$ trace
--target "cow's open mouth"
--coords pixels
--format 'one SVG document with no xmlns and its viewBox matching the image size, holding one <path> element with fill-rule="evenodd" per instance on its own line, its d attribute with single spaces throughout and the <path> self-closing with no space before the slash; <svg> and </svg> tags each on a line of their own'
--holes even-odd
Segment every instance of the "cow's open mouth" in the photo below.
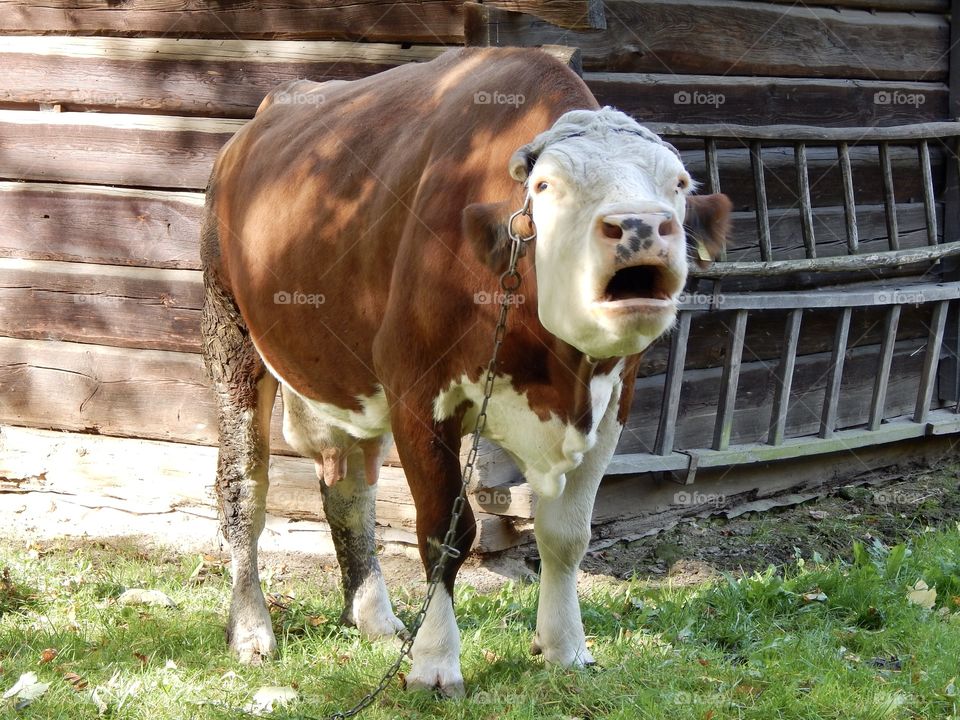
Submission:
<svg viewBox="0 0 960 720">
<path fill-rule="evenodd" d="M 670 301 L 672 294 L 667 275 L 667 268 L 655 265 L 639 265 L 620 269 L 612 277 L 607 284 L 601 302 L 613 302 L 635 300 L 651 300 Z"/>
</svg>

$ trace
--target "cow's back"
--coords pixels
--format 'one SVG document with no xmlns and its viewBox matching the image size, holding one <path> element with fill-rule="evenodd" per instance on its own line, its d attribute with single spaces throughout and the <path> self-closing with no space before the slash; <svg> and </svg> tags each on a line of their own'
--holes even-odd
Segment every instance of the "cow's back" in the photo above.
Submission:
<svg viewBox="0 0 960 720">
<path fill-rule="evenodd" d="M 389 318 L 405 318 L 410 343 L 429 347 L 432 338 L 411 336 L 429 332 L 445 338 L 460 337 L 463 325 L 477 320 L 462 316 L 477 289 L 495 290 L 496 278 L 461 240 L 461 212 L 468 203 L 503 200 L 519 190 L 506 172 L 509 155 L 571 108 L 597 106 L 582 81 L 556 60 L 536 50 L 469 49 L 452 51 L 429 63 L 407 65 L 358 81 L 320 84 L 300 82 L 278 88 L 264 101 L 258 114 L 223 150 L 214 169 L 208 200 L 219 239 L 219 255 L 207 252 L 207 264 L 234 297 L 261 355 L 282 380 L 305 396 L 344 407 L 356 406 L 358 396 L 372 395 L 378 383 L 372 353 L 373 341 Z M 474 304 L 471 313 L 491 310 Z"/>
</svg>

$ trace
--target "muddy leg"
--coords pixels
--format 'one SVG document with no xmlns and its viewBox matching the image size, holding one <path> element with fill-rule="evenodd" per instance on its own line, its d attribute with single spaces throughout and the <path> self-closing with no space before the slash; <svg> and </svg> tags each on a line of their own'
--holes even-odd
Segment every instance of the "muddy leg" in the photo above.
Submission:
<svg viewBox="0 0 960 720">
<path fill-rule="evenodd" d="M 276 652 L 276 642 L 258 576 L 257 542 L 264 525 L 268 477 L 270 417 L 278 383 L 265 369 L 253 346 L 241 317 L 232 302 L 215 282 L 205 273 L 206 294 L 202 318 L 203 354 L 217 399 L 220 444 L 216 483 L 222 531 L 231 548 L 233 587 L 227 630 L 228 644 L 243 663 L 259 663 Z"/>
<path fill-rule="evenodd" d="M 321 481 L 321 489 L 325 516 L 330 527 L 341 571 L 345 604 L 341 619 L 345 624 L 357 626 L 365 637 L 373 639 L 395 635 L 406 628 L 394 614 L 376 554 L 375 537 L 375 512 L 376 484 L 369 484 L 365 467 L 365 453 L 362 447 L 356 445 L 347 458 L 347 470 L 344 477 L 331 486 Z M 382 439 L 374 439 L 363 443 L 375 446 L 370 448 L 378 471 Z"/>
</svg>

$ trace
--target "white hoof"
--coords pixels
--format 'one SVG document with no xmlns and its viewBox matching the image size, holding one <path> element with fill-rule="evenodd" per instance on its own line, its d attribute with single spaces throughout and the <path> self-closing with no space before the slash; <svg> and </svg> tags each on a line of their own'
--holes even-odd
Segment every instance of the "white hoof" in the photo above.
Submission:
<svg viewBox="0 0 960 720">
<path fill-rule="evenodd" d="M 358 590 L 354 598 L 352 620 L 364 638 L 371 640 L 395 637 L 399 634 L 406 632 L 406 628 L 403 623 L 393 612 L 386 587 L 381 576 L 377 574 L 368 578 Z"/>
<path fill-rule="evenodd" d="M 252 602 L 238 603 L 235 599 L 227 627 L 227 635 L 229 647 L 236 655 L 241 663 L 251 665 L 259 665 L 277 654 L 277 645 L 269 614 L 265 604 Z"/>
<path fill-rule="evenodd" d="M 420 663 L 414 658 L 413 667 L 406 677 L 406 689 L 411 690 L 418 690 L 437 691 L 443 696 L 449 698 L 459 698 L 465 696 L 465 685 L 457 663 L 453 666 L 426 661 Z"/>
<path fill-rule="evenodd" d="M 544 646 L 536 635 L 531 644 L 530 652 L 534 655 L 542 655 L 545 662 L 567 668 L 579 668 L 596 664 L 595 660 L 584 643 L 572 643 L 568 645 L 558 644 Z"/>
</svg>

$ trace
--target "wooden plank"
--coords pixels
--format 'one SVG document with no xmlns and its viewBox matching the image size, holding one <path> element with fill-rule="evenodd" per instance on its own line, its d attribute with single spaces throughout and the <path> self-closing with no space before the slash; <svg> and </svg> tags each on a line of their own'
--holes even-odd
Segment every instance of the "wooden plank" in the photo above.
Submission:
<svg viewBox="0 0 960 720">
<path fill-rule="evenodd" d="M 609 0 L 606 4 L 608 29 L 593 33 L 559 29 L 530 16 L 488 8 L 486 28 L 468 28 L 466 42 L 473 45 L 471 33 L 485 33 L 495 44 L 532 46 L 553 43 L 581 47 L 586 71 L 697 73 L 879 79 L 940 80 L 946 77 L 949 28 L 946 18 L 939 14 L 871 13 L 860 10 L 837 10 L 796 5 L 790 7 L 745 3 L 734 0 Z M 704 42 L 704 38 L 724 38 L 724 43 Z"/>
<path fill-rule="evenodd" d="M 852 170 L 848 143 L 844 141 L 838 145 L 838 157 L 840 162 L 843 185 L 843 203 L 848 254 L 854 255 L 858 253 L 859 245 L 859 235 L 857 217 L 857 212 Z"/>
<path fill-rule="evenodd" d="M 816 291 L 729 293 L 723 294 L 720 302 L 724 310 L 753 310 L 887 306 L 893 304 L 916 304 L 956 299 L 960 296 L 960 281 L 951 283 L 881 284 L 865 284 L 854 287 L 836 287 Z M 696 298 L 688 298 L 678 303 L 680 309 L 695 311 L 710 311 Z"/>
<path fill-rule="evenodd" d="M 928 244 L 933 246 L 939 243 L 935 194 L 932 173 L 932 167 L 929 149 L 929 144 L 927 140 L 922 140 L 919 145 L 918 149 L 923 185 L 923 200 L 928 237 Z"/>
<path fill-rule="evenodd" d="M 897 267 L 925 262 L 932 263 L 944 258 L 960 254 L 960 242 L 953 242 L 929 248 L 890 251 L 878 253 L 863 253 L 859 255 L 799 260 L 760 262 L 736 262 L 716 263 L 707 268 L 691 268 L 690 277 L 709 278 L 756 276 L 770 277 L 805 272 L 837 273 L 858 270 L 874 270 L 887 267 Z"/>
<path fill-rule="evenodd" d="M 943 82 L 924 82 L 805 78 L 764 77 L 705 75 L 680 75 L 664 73 L 587 72 L 584 79 L 601 104 L 608 104 L 630 114 L 643 123 L 715 123 L 749 125 L 799 124 L 842 128 L 897 125 L 942 120 L 948 117 L 948 88 Z M 911 103 L 904 102 L 876 103 L 877 93 L 888 93 L 889 98 L 912 99 Z"/>
<path fill-rule="evenodd" d="M 131 189 L 69 184 L 0 182 L 0 257 L 142 266 L 157 268 L 199 269 L 200 265 L 198 237 L 205 196 L 200 193 Z"/>
<path fill-rule="evenodd" d="M 778 381 L 776 363 L 765 360 L 752 360 L 742 364 L 730 442 L 732 446 L 768 438 L 776 393 L 784 386 Z M 686 371 L 674 445 L 679 453 L 704 448 L 712 437 L 722 377 L 722 367 Z M 832 353 L 825 352 L 796 357 L 783 439 L 817 434 L 821 423 L 821 405 Z M 844 363 L 843 402 L 838 409 L 837 430 L 866 425 L 875 381 L 877 346 L 862 346 L 850 350 Z M 887 397 L 887 417 L 913 414 L 916 403 L 919 380 L 924 354 L 918 351 L 927 340 L 914 339 L 897 342 Z M 655 431 L 648 419 L 659 410 L 661 377 L 638 378 L 634 401 L 626 427 L 618 446 L 618 453 L 654 452 Z"/>
<path fill-rule="evenodd" d="M 0 262 L 0 335 L 19 338 L 61 340 L 127 347 L 199 353 L 200 316 L 203 300 L 202 277 L 200 271 L 141 268 L 2 258 Z"/>
<path fill-rule="evenodd" d="M 719 139 L 756 140 L 773 143 L 787 140 L 829 144 L 845 141 L 855 144 L 875 144 L 881 142 L 913 141 L 923 139 L 954 137 L 960 134 L 960 122 L 952 121 L 929 122 L 887 127 L 813 127 L 801 125 L 775 125 L 758 126 L 729 124 L 675 123 L 652 122 L 644 124 L 655 133 L 671 137 L 700 138 L 714 137 Z"/>
<path fill-rule="evenodd" d="M 220 148 L 244 123 L 238 120 L 183 117 L 88 113 L 61 113 L 0 110 L 0 177 L 8 179 L 121 185 L 157 188 L 205 189 L 215 156 Z"/>
<path fill-rule="evenodd" d="M 802 236 L 808 258 L 816 258 L 816 243 L 814 231 L 813 211 L 811 206 L 810 187 L 806 146 L 803 142 L 795 144 L 795 158 L 801 217 Z"/>
<path fill-rule="evenodd" d="M 216 448 L 144 440 L 59 432 L 4 426 L 0 430 L 0 476 L 23 479 L 22 488 L 73 496 L 86 495 L 106 503 L 125 503 L 129 506 L 161 503 L 168 508 L 186 505 L 216 508 L 215 486 Z M 266 502 L 268 514 L 302 521 L 325 521 L 319 485 L 310 460 L 272 455 L 270 466 L 270 484 Z M 406 530 L 409 541 L 415 544 L 415 509 L 403 472 L 398 468 L 382 468 L 378 484 L 376 511 L 378 527 Z M 475 505 L 478 533 L 473 550 L 480 552 L 499 551 L 511 546 L 510 536 L 513 520 L 482 511 Z M 381 541 L 398 537 L 379 531 Z"/>
<path fill-rule="evenodd" d="M 836 425 L 845 357 L 847 349 L 852 311 L 851 307 L 845 307 L 841 311 L 837 321 L 834 337 L 834 344 L 829 369 L 829 375 L 825 389 L 822 409 L 819 435 L 820 439 L 827 439 L 833 436 L 836 429 Z"/>
<path fill-rule="evenodd" d="M 264 96 L 280 83 L 301 78 L 316 80 L 359 78 L 406 63 L 429 61 L 446 49 L 438 46 L 313 41 L 221 40 L 204 39 L 7 36 L 0 48 L 0 103 L 14 105 L 60 104 L 65 111 L 96 110 L 251 118 Z"/>
<path fill-rule="evenodd" d="M 755 206 L 757 219 L 757 228 L 761 259 L 765 261 L 773 260 L 771 253 L 771 246 L 769 214 L 762 149 L 760 143 L 755 141 L 750 144 L 750 154 L 756 202 Z"/>
<path fill-rule="evenodd" d="M 789 411 L 789 404 L 797 353 L 803 311 L 798 309 L 789 313 L 785 329 L 782 354 L 777 369 L 775 379 L 775 389 L 768 440 L 770 445 L 779 445 L 783 443 L 785 436 L 787 416 Z"/>
<path fill-rule="evenodd" d="M 822 6 L 826 7 L 860 9 L 877 12 L 884 11 L 889 11 L 946 13 L 949 9 L 949 0 L 804 0 L 804 4 L 810 6 Z M 792 5 L 795 0 L 761 0 L 765 2 L 783 5 Z"/>
<path fill-rule="evenodd" d="M 881 173 L 881 178 L 884 196 L 884 204 L 886 211 L 886 215 L 888 235 L 891 250 L 899 250 L 899 242 L 895 192 L 892 169 L 889 152 L 889 145 L 885 142 L 881 142 L 879 146 L 879 153 Z"/>
<path fill-rule="evenodd" d="M 712 447 L 717 450 L 723 450 L 729 445 L 741 366 L 748 315 L 747 311 L 740 310 L 735 313 L 733 326 L 728 329 L 729 337 L 721 382 L 721 388 L 713 437 Z"/>
<path fill-rule="evenodd" d="M 939 363 L 949 301 L 941 301 L 936 304 L 930 326 L 930 330 L 925 352 L 923 369 L 920 378 L 920 387 L 918 392 L 914 418 L 915 422 L 925 422 L 929 412 L 936 379 L 937 368 Z"/>
<path fill-rule="evenodd" d="M 558 27 L 575 30 L 590 30 L 607 29 L 603 0 L 552 0 L 548 2 L 544 0 L 485 0 L 484 6 L 495 7 L 503 10 L 531 15 Z"/>
<path fill-rule="evenodd" d="M 463 20 L 460 2 L 442 2 L 435 0 L 401 0 L 394 2 L 360 0 L 346 4 L 332 0 L 256 0 L 226 5 L 208 0 L 185 3 L 180 0 L 130 0 L 119 5 L 111 0 L 46 0 L 41 4 L 27 0 L 0 0 L 0 34 L 51 34 L 242 38 L 304 38 L 376 42 L 401 42 L 434 44 L 463 43 Z"/>
<path fill-rule="evenodd" d="M 673 450 L 675 429 L 684 373 L 685 356 L 691 319 L 690 313 L 680 313 L 677 330 L 672 334 L 669 366 L 664 380 L 663 397 L 659 418 L 655 451 L 659 455 L 669 455 Z"/>
<path fill-rule="evenodd" d="M 896 341 L 901 309 L 901 305 L 891 305 L 888 310 L 885 320 L 883 339 L 880 349 L 879 360 L 873 394 L 871 399 L 870 414 L 867 428 L 872 431 L 878 429 L 885 418 L 886 395 L 889 384 L 893 353 Z"/>
</svg>

